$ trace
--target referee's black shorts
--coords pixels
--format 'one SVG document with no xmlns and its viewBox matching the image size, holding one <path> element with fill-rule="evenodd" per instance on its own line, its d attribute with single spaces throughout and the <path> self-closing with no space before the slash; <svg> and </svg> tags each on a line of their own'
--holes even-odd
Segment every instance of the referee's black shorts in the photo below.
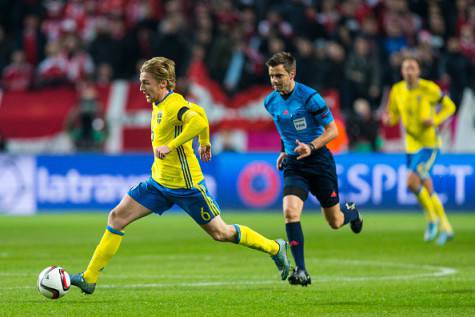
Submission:
<svg viewBox="0 0 475 317">
<path fill-rule="evenodd" d="M 298 161 L 295 156 L 288 156 L 283 162 L 284 186 L 283 195 L 295 195 L 300 197 L 304 202 L 307 198 L 310 191 L 319 201 L 322 207 L 326 208 L 333 206 L 339 202 L 338 183 L 337 179 L 335 162 L 332 153 L 325 147 L 314 152 L 309 156 Z"/>
</svg>

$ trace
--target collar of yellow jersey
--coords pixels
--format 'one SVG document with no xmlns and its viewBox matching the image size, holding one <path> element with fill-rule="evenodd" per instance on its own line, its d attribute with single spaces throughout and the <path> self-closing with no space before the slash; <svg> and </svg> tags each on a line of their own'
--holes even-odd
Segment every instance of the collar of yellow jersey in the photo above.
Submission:
<svg viewBox="0 0 475 317">
<path fill-rule="evenodd" d="M 152 106 L 157 106 L 161 103 L 166 100 L 167 97 L 171 95 L 174 91 L 173 90 L 169 90 L 169 91 L 165 97 L 161 100 L 158 102 L 156 101 L 152 103 L 154 105 Z"/>
</svg>

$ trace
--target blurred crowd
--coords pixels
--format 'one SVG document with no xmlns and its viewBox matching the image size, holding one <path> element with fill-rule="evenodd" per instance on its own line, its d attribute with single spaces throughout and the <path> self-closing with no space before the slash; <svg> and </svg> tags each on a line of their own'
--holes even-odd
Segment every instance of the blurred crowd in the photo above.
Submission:
<svg viewBox="0 0 475 317">
<path fill-rule="evenodd" d="M 171 1 L 159 0 L 0 0 L 0 68 L 2 88 L 8 90 L 24 90 L 61 85 L 73 85 L 84 80 L 92 81 L 100 85 L 119 79 L 137 80 L 137 70 L 144 60 L 160 55 L 176 60 L 178 82 L 186 82 L 187 72 L 194 63 L 203 63 L 212 79 L 216 80 L 231 95 L 251 86 L 268 83 L 265 61 L 273 53 L 284 50 L 292 52 L 297 57 L 297 80 L 319 90 L 335 89 L 340 93 L 341 109 L 345 118 L 350 142 L 364 133 L 371 139 L 369 143 L 372 149 L 378 149 L 377 126 L 373 117 L 387 87 L 400 79 L 399 69 L 402 56 L 408 52 L 418 57 L 422 65 L 422 77 L 436 81 L 448 92 L 458 107 L 465 87 L 475 87 L 475 0 L 469 0 L 233 0 L 210 0 L 206 1 L 178 0 Z"/>
</svg>

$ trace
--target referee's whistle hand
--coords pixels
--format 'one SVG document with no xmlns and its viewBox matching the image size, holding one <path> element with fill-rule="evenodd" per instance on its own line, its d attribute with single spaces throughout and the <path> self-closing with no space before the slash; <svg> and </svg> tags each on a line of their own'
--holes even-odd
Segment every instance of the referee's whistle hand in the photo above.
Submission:
<svg viewBox="0 0 475 317">
<path fill-rule="evenodd" d="M 294 152 L 298 153 L 299 155 L 297 158 L 297 160 L 299 160 L 308 156 L 311 154 L 311 150 L 309 146 L 307 144 L 300 142 L 297 138 L 296 142 L 297 146 L 294 150 Z"/>
</svg>

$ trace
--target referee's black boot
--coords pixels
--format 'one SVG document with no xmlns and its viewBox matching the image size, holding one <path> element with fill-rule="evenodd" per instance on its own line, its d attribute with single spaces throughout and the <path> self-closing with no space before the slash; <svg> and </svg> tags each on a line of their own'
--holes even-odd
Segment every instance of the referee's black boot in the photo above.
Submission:
<svg viewBox="0 0 475 317">
<path fill-rule="evenodd" d="M 288 279 L 290 285 L 298 285 L 305 286 L 305 287 L 310 284 L 311 284 L 311 280 L 310 276 L 306 270 L 295 267 L 292 272 Z"/>
<path fill-rule="evenodd" d="M 360 233 L 362 231 L 363 225 L 363 219 L 360 213 L 357 208 L 355 203 L 351 202 L 347 202 L 346 205 L 347 209 L 355 211 L 357 214 L 357 219 L 350 221 L 350 226 L 352 231 L 356 234 Z"/>
</svg>

